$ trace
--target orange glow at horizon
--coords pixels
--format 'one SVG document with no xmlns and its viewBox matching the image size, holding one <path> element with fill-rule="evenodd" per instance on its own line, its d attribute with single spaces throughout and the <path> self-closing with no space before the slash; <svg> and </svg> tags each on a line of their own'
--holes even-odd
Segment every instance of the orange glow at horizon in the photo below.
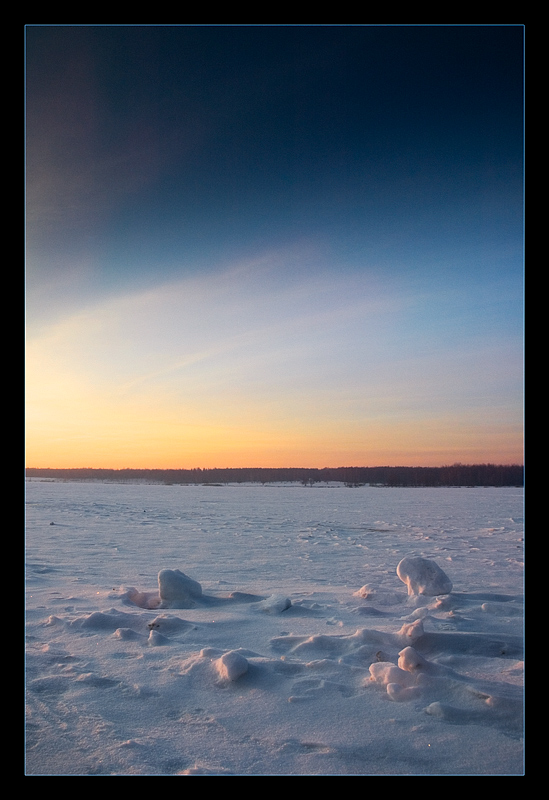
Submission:
<svg viewBox="0 0 549 800">
<path fill-rule="evenodd" d="M 289 281 L 278 278 L 263 289 L 270 272 L 263 264 L 226 272 L 214 280 L 198 279 L 116 299 L 66 318 L 29 338 L 26 359 L 26 463 L 29 468 L 189 468 L 387 466 L 438 466 L 454 463 L 522 463 L 522 427 L 516 400 L 517 392 L 508 375 L 521 375 L 517 357 L 491 342 L 472 348 L 460 343 L 440 352 L 437 340 L 420 332 L 413 349 L 405 351 L 407 316 L 413 298 L 382 291 L 369 276 L 362 285 L 340 280 L 334 293 L 322 278 L 288 289 Z M 498 402 L 486 401 L 478 386 Z"/>
<path fill-rule="evenodd" d="M 249 422 L 241 419 L 231 424 L 196 414 L 193 420 L 183 421 L 175 411 L 149 415 L 140 408 L 115 408 L 102 401 L 81 407 L 80 415 L 64 415 L 62 406 L 59 417 L 43 413 L 35 418 L 29 413 L 26 458 L 28 467 L 54 468 L 167 469 L 262 467 L 270 468 L 299 467 L 317 468 L 345 466 L 439 466 L 456 462 L 512 464 L 522 463 L 522 452 L 514 445 L 520 433 L 504 441 L 498 429 L 469 427 L 461 420 L 411 420 L 407 422 L 390 420 L 372 420 L 354 424 L 336 419 L 283 421 L 253 419 L 253 413 L 249 414 Z"/>
</svg>

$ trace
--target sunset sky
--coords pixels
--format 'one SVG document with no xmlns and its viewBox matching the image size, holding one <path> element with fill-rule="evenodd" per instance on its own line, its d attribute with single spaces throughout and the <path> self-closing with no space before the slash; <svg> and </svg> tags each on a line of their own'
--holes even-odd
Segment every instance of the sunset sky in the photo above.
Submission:
<svg viewBox="0 0 549 800">
<path fill-rule="evenodd" d="M 420 465 L 523 462 L 523 26 L 60 26 L 26 26 L 26 455 L 28 467 L 165 468 Z"/>
</svg>

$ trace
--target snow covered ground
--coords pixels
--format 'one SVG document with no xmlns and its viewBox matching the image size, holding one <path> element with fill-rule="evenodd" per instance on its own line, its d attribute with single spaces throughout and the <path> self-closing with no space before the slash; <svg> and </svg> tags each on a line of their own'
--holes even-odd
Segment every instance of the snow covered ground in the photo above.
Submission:
<svg viewBox="0 0 549 800">
<path fill-rule="evenodd" d="M 181 486 L 27 481 L 26 581 L 26 775 L 173 776 L 523 775 L 523 490 L 516 488 L 463 488 L 439 489 L 280 485 Z M 452 585 L 449 594 L 420 594 L 422 583 L 396 574 L 401 559 L 417 557 L 435 562 Z M 425 562 L 405 562 L 409 572 L 425 566 Z"/>
</svg>

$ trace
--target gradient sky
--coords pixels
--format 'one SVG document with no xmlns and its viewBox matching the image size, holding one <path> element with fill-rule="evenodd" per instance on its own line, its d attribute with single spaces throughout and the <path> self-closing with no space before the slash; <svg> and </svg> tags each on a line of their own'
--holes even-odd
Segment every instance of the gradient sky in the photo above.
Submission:
<svg viewBox="0 0 549 800">
<path fill-rule="evenodd" d="M 439 465 L 451 463 L 523 463 L 523 26 L 26 26 L 26 438 L 28 467 L 172 468 L 262 466 Z"/>
</svg>

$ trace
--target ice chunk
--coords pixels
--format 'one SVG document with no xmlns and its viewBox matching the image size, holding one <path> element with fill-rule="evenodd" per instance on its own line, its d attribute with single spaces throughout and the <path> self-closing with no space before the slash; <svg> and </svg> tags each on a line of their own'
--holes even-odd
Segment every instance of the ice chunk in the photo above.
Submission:
<svg viewBox="0 0 549 800">
<path fill-rule="evenodd" d="M 387 693 L 391 700 L 398 702 L 406 702 L 415 699 L 422 690 L 418 687 L 413 686 L 409 687 L 403 687 L 397 683 L 389 683 L 387 686 Z"/>
<path fill-rule="evenodd" d="M 406 623 L 402 626 L 397 635 L 398 635 L 400 641 L 407 644 L 415 641 L 423 636 L 424 632 L 423 623 L 421 619 L 417 619 L 412 623 Z"/>
<path fill-rule="evenodd" d="M 194 605 L 193 598 L 197 598 L 202 596 L 202 588 L 200 584 L 177 569 L 173 570 L 167 569 L 163 569 L 158 574 L 159 591 L 162 608 L 192 608 Z"/>
<path fill-rule="evenodd" d="M 369 666 L 370 680 L 386 686 L 389 684 L 397 684 L 403 687 L 413 686 L 415 682 L 413 677 L 408 671 L 404 670 L 390 662 L 375 662 Z"/>
<path fill-rule="evenodd" d="M 397 567 L 397 576 L 408 586 L 408 595 L 423 595 L 432 596 L 449 594 L 452 590 L 452 582 L 439 566 L 434 561 L 418 557 L 406 557 L 400 561 Z"/>
<path fill-rule="evenodd" d="M 164 646 L 170 644 L 170 640 L 165 636 L 160 633 L 156 630 L 150 630 L 148 641 L 149 646 Z"/>
<path fill-rule="evenodd" d="M 287 596 L 278 594 L 273 594 L 260 602 L 252 605 L 252 607 L 257 610 L 270 614 L 276 614 L 281 613 L 291 607 L 291 601 Z"/>
<path fill-rule="evenodd" d="M 422 670 L 426 670 L 430 667 L 429 662 L 418 653 L 412 647 L 408 646 L 399 653 L 398 666 L 402 669 L 409 672 L 416 672 Z"/>
<path fill-rule="evenodd" d="M 224 681 L 231 682 L 236 680 L 248 671 L 248 660 L 238 652 L 233 650 L 225 653 L 214 663 L 219 676 Z"/>
</svg>

